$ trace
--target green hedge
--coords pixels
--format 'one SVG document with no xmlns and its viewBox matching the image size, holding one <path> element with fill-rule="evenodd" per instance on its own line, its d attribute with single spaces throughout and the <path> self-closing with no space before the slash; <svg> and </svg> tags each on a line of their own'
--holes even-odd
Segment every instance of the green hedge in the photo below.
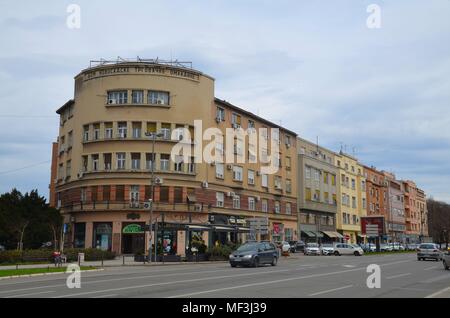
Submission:
<svg viewBox="0 0 450 318">
<path fill-rule="evenodd" d="M 210 247 L 207 252 L 207 253 L 209 260 L 227 260 L 229 259 L 229 255 L 234 251 L 235 248 L 236 247 L 230 244 L 228 245 L 221 245 Z"/>
<path fill-rule="evenodd" d="M 27 262 L 40 261 L 47 261 L 51 262 L 53 260 L 52 257 L 53 250 L 49 249 L 38 249 L 34 250 L 25 250 L 22 252 L 14 250 L 4 251 L 0 251 L 0 264 L 14 264 Z M 78 249 L 68 248 L 64 250 L 63 254 L 67 256 L 67 262 L 77 261 L 78 257 L 78 253 L 85 253 L 85 261 L 98 261 L 102 259 L 106 260 L 110 260 L 115 258 L 116 256 L 114 252 L 104 251 L 96 249 L 91 248 L 87 249 Z"/>
</svg>

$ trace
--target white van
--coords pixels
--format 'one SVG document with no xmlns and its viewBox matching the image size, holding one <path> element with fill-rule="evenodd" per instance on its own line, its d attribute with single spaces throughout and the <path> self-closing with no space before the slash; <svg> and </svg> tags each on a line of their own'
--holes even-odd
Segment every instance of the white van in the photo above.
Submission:
<svg viewBox="0 0 450 318">
<path fill-rule="evenodd" d="M 360 246 L 354 244 L 342 243 L 336 243 L 334 247 L 334 254 L 335 256 L 346 255 L 350 255 L 361 256 L 365 253 L 364 252 Z"/>
</svg>

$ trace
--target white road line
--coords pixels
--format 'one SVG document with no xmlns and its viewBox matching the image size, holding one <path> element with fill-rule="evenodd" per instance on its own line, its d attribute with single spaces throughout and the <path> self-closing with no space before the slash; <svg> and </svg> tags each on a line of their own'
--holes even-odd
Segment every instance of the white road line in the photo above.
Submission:
<svg viewBox="0 0 450 318">
<path fill-rule="evenodd" d="M 116 297 L 119 295 L 117 294 L 111 294 L 109 295 L 104 295 L 92 297 L 93 298 L 105 298 L 112 297 Z"/>
<path fill-rule="evenodd" d="M 413 273 L 402 273 L 404 274 L 400 274 L 386 277 L 387 280 L 388 278 L 388 280 L 397 278 L 411 275 Z"/>
<path fill-rule="evenodd" d="M 197 295 L 210 293 L 228 290 L 238 289 L 242 288 L 258 286 L 278 283 L 282 282 L 298 280 L 311 278 L 328 276 L 332 275 L 345 273 L 363 270 L 367 269 L 365 268 L 359 268 L 340 271 L 321 274 L 316 274 L 304 276 L 294 277 L 286 279 L 283 279 L 263 282 L 253 283 L 248 284 L 229 287 L 209 290 L 191 293 L 179 295 L 171 296 L 167 298 L 180 298 Z M 379 266 L 384 266 L 397 264 L 407 262 L 411 262 L 408 260 L 406 261 L 400 261 L 389 263 L 382 264 Z"/>
<path fill-rule="evenodd" d="M 74 294 L 69 294 L 53 297 L 54 298 L 60 298 L 76 296 L 93 294 L 105 292 L 116 291 L 135 289 L 150 287 L 184 283 L 195 282 L 199 281 L 214 280 L 228 278 L 234 278 L 244 276 L 253 276 L 257 275 L 270 274 L 282 272 L 287 272 L 291 270 L 287 269 L 285 270 L 269 271 L 252 273 L 228 275 L 224 276 L 209 277 L 194 279 L 176 281 L 156 283 L 149 284 L 143 285 L 131 286 L 118 288 L 114 288 L 101 290 L 89 292 L 78 293 Z"/>
<path fill-rule="evenodd" d="M 434 293 L 427 296 L 424 298 L 433 298 L 442 294 L 448 291 L 450 291 L 450 287 L 448 287 L 446 288 Z"/>
<path fill-rule="evenodd" d="M 432 266 L 434 267 L 425 268 L 424 270 L 426 271 L 438 268 L 438 266 Z"/>
<path fill-rule="evenodd" d="M 353 287 L 353 285 L 348 285 L 346 286 L 345 286 L 337 288 L 327 290 L 307 295 L 310 296 L 315 296 L 324 294 L 329 293 L 336 291 L 345 289 Z"/>
<path fill-rule="evenodd" d="M 8 298 L 25 297 L 35 295 L 46 294 L 55 292 L 53 291 L 43 291 L 45 292 L 32 293 L 17 295 L 7 296 L 4 298 Z"/>
</svg>

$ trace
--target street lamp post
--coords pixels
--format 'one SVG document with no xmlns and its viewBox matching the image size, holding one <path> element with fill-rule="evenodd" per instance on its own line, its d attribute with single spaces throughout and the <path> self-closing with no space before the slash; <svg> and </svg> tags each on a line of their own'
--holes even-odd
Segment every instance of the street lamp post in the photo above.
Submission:
<svg viewBox="0 0 450 318">
<path fill-rule="evenodd" d="M 146 132 L 145 135 L 152 138 L 151 167 L 150 166 L 151 171 L 150 190 L 151 194 L 150 207 L 149 232 L 150 236 L 148 254 L 149 252 L 149 262 L 150 264 L 151 260 L 153 254 L 152 252 L 153 238 L 152 234 L 153 220 L 153 215 L 154 193 L 154 177 L 155 153 L 155 141 L 157 137 L 161 137 L 163 135 L 160 133 L 155 133 L 157 132 L 152 133 Z M 155 240 L 155 244 L 154 248 L 155 256 L 155 263 L 156 261 L 156 237 Z M 155 238 L 156 236 L 156 226 L 155 228 Z"/>
</svg>

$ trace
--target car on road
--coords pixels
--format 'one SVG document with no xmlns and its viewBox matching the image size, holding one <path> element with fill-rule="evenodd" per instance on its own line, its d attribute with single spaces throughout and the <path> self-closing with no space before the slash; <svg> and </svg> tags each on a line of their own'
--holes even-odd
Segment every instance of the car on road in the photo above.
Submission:
<svg viewBox="0 0 450 318">
<path fill-rule="evenodd" d="M 293 253 L 299 252 L 303 252 L 305 247 L 305 243 L 302 241 L 289 241 L 290 248 L 290 252 Z"/>
<path fill-rule="evenodd" d="M 433 243 L 424 243 L 420 244 L 417 250 L 417 258 L 420 262 L 420 260 L 433 259 L 436 261 L 440 261 L 442 258 L 442 253 L 439 249 L 438 245 Z"/>
<path fill-rule="evenodd" d="M 341 243 L 339 243 L 334 245 L 334 255 L 336 256 L 345 255 L 349 255 L 362 256 L 364 253 L 363 249 L 359 246 L 355 244 Z"/>
<path fill-rule="evenodd" d="M 276 267 L 279 256 L 278 248 L 273 243 L 267 242 L 252 242 L 250 243 L 246 243 L 242 245 L 237 249 L 230 254 L 229 260 L 231 267 L 235 267 L 239 265 L 246 266 L 250 266 L 257 267 L 264 264 L 270 264 Z"/>
<path fill-rule="evenodd" d="M 322 244 L 320 248 L 322 256 L 323 255 L 333 255 L 334 251 L 334 247 L 333 244 Z"/>
<path fill-rule="evenodd" d="M 449 270 L 450 268 L 450 248 L 442 255 L 442 259 L 443 265 L 445 270 Z"/>
<path fill-rule="evenodd" d="M 320 248 L 318 243 L 307 243 L 305 247 L 304 254 L 307 255 L 320 255 L 321 253 Z"/>
</svg>

